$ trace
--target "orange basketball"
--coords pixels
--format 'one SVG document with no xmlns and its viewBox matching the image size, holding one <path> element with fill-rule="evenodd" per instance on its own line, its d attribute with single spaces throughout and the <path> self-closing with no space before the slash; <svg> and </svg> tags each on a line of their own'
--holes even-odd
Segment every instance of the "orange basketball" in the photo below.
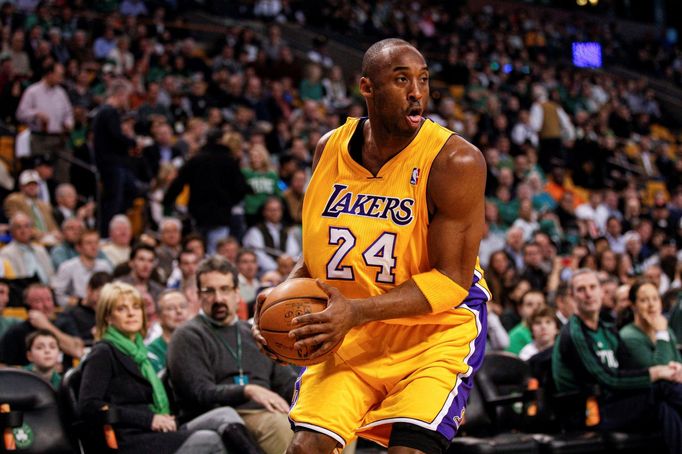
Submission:
<svg viewBox="0 0 682 454">
<path fill-rule="evenodd" d="M 293 318 L 306 314 L 320 312 L 326 308 L 328 297 L 319 287 L 314 279 L 306 278 L 297 278 L 288 280 L 273 289 L 264 302 L 260 310 L 259 323 L 260 332 L 267 342 L 267 349 L 277 356 L 282 361 L 302 366 L 323 362 L 340 346 L 340 342 L 322 355 L 312 360 L 307 359 L 313 350 L 306 349 L 302 351 L 294 348 L 295 339 L 287 337 L 289 332 L 292 328 L 291 322 Z"/>
</svg>

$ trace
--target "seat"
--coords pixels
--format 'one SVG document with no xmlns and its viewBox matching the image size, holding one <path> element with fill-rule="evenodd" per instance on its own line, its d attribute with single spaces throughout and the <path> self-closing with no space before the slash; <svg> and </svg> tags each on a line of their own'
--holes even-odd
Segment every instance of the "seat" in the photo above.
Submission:
<svg viewBox="0 0 682 454">
<path fill-rule="evenodd" d="M 486 410 L 483 399 L 477 385 L 474 385 L 470 391 L 464 421 L 459 430 L 448 451 L 449 454 L 460 454 L 465 453 L 477 454 L 500 453 L 539 453 L 539 446 L 533 435 L 514 431 L 499 431 Z"/>
<path fill-rule="evenodd" d="M 17 451 L 27 454 L 36 453 L 68 454 L 77 452 L 65 429 L 60 413 L 57 395 L 48 382 L 33 373 L 23 370 L 10 368 L 0 369 L 0 403 L 9 405 L 11 411 L 17 412 L 23 418 L 22 425 L 13 429 Z M 2 431 L 4 432 L 7 421 L 3 419 Z M 0 444 L 0 450 L 4 449 L 4 445 Z M 8 428 L 13 424 L 7 424 Z"/>
<path fill-rule="evenodd" d="M 84 453 L 98 453 L 117 452 L 108 447 L 105 439 L 103 425 L 104 423 L 115 424 L 116 416 L 115 411 L 105 411 L 102 416 L 102 420 L 95 423 L 88 421 L 84 421 L 80 416 L 78 408 L 78 398 L 82 376 L 82 367 L 77 367 L 69 370 L 63 378 L 59 392 L 63 410 L 62 415 L 66 425 L 76 442 Z M 99 425 L 103 426 L 101 430 L 92 430 Z"/>
</svg>

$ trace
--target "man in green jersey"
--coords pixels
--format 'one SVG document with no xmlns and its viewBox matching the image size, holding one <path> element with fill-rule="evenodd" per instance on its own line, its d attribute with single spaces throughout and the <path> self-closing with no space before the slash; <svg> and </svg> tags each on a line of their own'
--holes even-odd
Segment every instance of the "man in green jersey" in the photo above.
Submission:
<svg viewBox="0 0 682 454">
<path fill-rule="evenodd" d="M 648 368 L 631 368 L 628 352 L 614 327 L 599 320 L 603 294 L 597 275 L 593 270 L 581 269 L 573 274 L 570 284 L 570 291 L 577 304 L 577 312 L 562 329 L 553 351 L 552 370 L 555 384 L 558 392 L 585 391 L 598 386 L 600 390 L 599 407 L 601 420 L 598 427 L 602 430 L 644 429 L 647 423 L 655 423 L 654 427 L 662 431 L 667 446 L 671 453 L 682 453 L 682 364 L 673 362 Z"/>
</svg>

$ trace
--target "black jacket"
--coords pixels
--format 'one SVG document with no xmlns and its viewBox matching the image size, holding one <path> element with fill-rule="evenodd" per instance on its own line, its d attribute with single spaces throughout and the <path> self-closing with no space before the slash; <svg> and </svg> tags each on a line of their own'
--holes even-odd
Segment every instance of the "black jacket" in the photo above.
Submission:
<svg viewBox="0 0 682 454">
<path fill-rule="evenodd" d="M 228 148 L 221 145 L 214 144 L 205 146 L 199 153 L 184 164 L 180 169 L 178 175 L 169 188 L 164 198 L 164 207 L 169 210 L 185 185 L 189 185 L 190 190 L 189 207 L 189 212 L 198 227 L 216 227 L 229 225 L 231 217 L 231 209 L 243 199 L 249 188 L 242 174 L 237 161 L 231 156 Z"/>
<path fill-rule="evenodd" d="M 83 364 L 83 373 L 78 401 L 80 417 L 85 421 L 93 421 L 93 430 L 103 430 L 98 425 L 100 410 L 104 405 L 117 408 L 119 421 L 115 428 L 120 454 L 145 452 L 162 453 L 174 453 L 190 435 L 191 431 L 183 431 L 163 433 L 151 431 L 152 420 L 154 415 L 150 408 L 153 401 L 151 385 L 141 374 L 135 362 L 106 341 L 100 341 L 95 345 Z"/>
<path fill-rule="evenodd" d="M 121 166 L 130 167 L 129 149 L 136 145 L 136 141 L 121 133 L 121 117 L 119 111 L 110 105 L 105 104 L 98 111 L 93 120 L 92 128 L 93 132 L 93 144 L 96 163 L 98 168 L 102 169 L 108 166 Z"/>
</svg>

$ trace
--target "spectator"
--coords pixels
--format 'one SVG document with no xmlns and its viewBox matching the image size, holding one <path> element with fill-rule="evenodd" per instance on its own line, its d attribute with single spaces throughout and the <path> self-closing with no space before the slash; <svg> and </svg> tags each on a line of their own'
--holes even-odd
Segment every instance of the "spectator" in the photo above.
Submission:
<svg viewBox="0 0 682 454">
<path fill-rule="evenodd" d="M 107 54 L 107 62 L 112 63 L 113 65 L 113 72 L 118 76 L 130 74 L 134 67 L 134 58 L 129 49 L 130 47 L 130 43 L 129 38 L 125 36 L 121 36 L 116 39 L 116 46 Z"/>
<path fill-rule="evenodd" d="M 261 272 L 269 271 L 277 269 L 277 259 L 280 255 L 285 254 L 291 257 L 298 257 L 300 253 L 300 246 L 295 236 L 294 230 L 282 225 L 283 207 L 281 200 L 276 197 L 270 197 L 264 204 L 262 209 L 264 221 L 250 228 L 244 236 L 243 245 L 254 250 L 258 258 L 258 265 Z"/>
<path fill-rule="evenodd" d="M 77 209 L 77 193 L 75 187 L 69 183 L 64 183 L 57 186 L 55 193 L 55 206 L 52 211 L 54 219 L 57 225 L 62 226 L 64 221 L 68 219 L 76 218 L 80 219 L 83 223 L 87 223 L 87 228 L 94 228 L 94 218 L 90 213 L 94 208 L 94 202 L 91 201 Z"/>
<path fill-rule="evenodd" d="M 28 87 L 22 96 L 16 114 L 18 120 L 29 125 L 31 131 L 30 142 L 30 152 L 33 157 L 43 155 L 51 159 L 60 158 L 57 162 L 56 179 L 60 182 L 68 182 L 70 164 L 62 156 L 71 156 L 65 141 L 66 134 L 74 127 L 73 109 L 66 92 L 61 86 L 63 82 L 65 70 L 63 64 L 54 63 L 46 66 L 44 75 L 40 81 Z"/>
<path fill-rule="evenodd" d="M 558 287 L 555 297 L 554 302 L 556 309 L 555 315 L 560 322 L 562 326 L 567 324 L 571 316 L 575 314 L 577 310 L 576 303 L 571 294 L 569 286 L 565 283 L 561 283 Z"/>
<path fill-rule="evenodd" d="M 85 297 L 79 300 L 76 305 L 68 307 L 63 313 L 63 317 L 69 320 L 77 328 L 78 335 L 88 346 L 92 344 L 94 338 L 95 318 L 96 310 L 101 290 L 104 285 L 112 281 L 112 277 L 110 273 L 101 271 L 93 273 L 87 283 Z"/>
<path fill-rule="evenodd" d="M 224 257 L 232 264 L 236 266 L 237 256 L 240 250 L 240 245 L 238 240 L 234 236 L 230 236 L 219 241 L 218 244 L 216 253 Z"/>
<path fill-rule="evenodd" d="M 70 218 L 63 221 L 61 230 L 62 242 L 52 248 L 50 254 L 53 266 L 56 270 L 64 262 L 70 259 L 77 257 L 78 253 L 76 249 L 76 244 L 85 229 L 84 223 L 80 219 L 74 218 Z"/>
<path fill-rule="evenodd" d="M 205 415 L 205 419 L 197 418 L 181 428 L 170 411 L 169 400 L 163 385 L 155 373 L 147 357 L 147 351 L 142 340 L 147 328 L 146 320 L 139 291 L 126 284 L 114 283 L 105 285 L 97 311 L 96 337 L 98 341 L 84 363 L 78 403 L 80 412 L 85 421 L 98 421 L 103 405 L 118 410 L 119 420 L 116 433 L 120 453 L 136 453 L 153 447 L 154 452 L 183 453 L 225 453 L 225 446 L 216 432 L 219 428 L 223 430 L 232 422 L 239 422 L 237 415 L 224 411 L 220 414 Z"/>
<path fill-rule="evenodd" d="M 24 291 L 24 302 L 29 310 L 28 319 L 9 328 L 5 334 L 0 340 L 0 362 L 9 365 L 26 365 L 28 362 L 26 358 L 26 339 L 30 333 L 40 329 L 45 329 L 54 335 L 58 340 L 60 349 L 67 355 L 71 357 L 80 358 L 83 353 L 83 341 L 77 337 L 77 330 L 68 320 L 61 316 L 56 316 L 53 297 L 50 288 L 43 284 L 31 284 Z M 64 362 L 68 362 L 67 356 Z"/>
<path fill-rule="evenodd" d="M 61 382 L 61 376 L 57 370 L 59 359 L 61 353 L 56 336 L 48 330 L 40 329 L 29 334 L 26 339 L 26 356 L 29 363 L 23 368 L 29 371 L 33 372 L 49 383 L 55 390 L 59 389 Z"/>
<path fill-rule="evenodd" d="M 518 307 L 518 312 L 522 321 L 509 331 L 509 337 L 510 341 L 507 350 L 512 353 L 518 355 L 525 346 L 531 343 L 533 339 L 531 330 L 530 319 L 534 312 L 545 307 L 545 297 L 543 292 L 538 290 L 528 290 L 521 298 Z"/>
<path fill-rule="evenodd" d="M 33 233 L 36 239 L 46 245 L 52 246 L 59 240 L 60 234 L 57 225 L 53 216 L 51 207 L 46 203 L 38 199 L 38 185 L 41 180 L 38 174 L 35 170 L 24 170 L 20 175 L 19 180 L 20 192 L 16 192 L 9 195 L 4 202 L 4 208 L 5 214 L 8 219 L 12 217 L 19 212 L 23 213 L 32 219 L 35 229 Z"/>
<path fill-rule="evenodd" d="M 655 285 L 649 282 L 638 282 L 630 287 L 629 297 L 634 315 L 634 321 L 620 330 L 620 337 L 632 356 L 633 364 L 637 367 L 646 368 L 657 365 L 667 365 L 670 361 L 682 362 L 682 356 L 677 348 L 677 340 L 673 332 L 668 326 L 668 321 L 663 315 L 660 295 Z"/>
<path fill-rule="evenodd" d="M 25 42 L 25 32 L 20 29 L 15 29 L 12 34 L 11 38 L 10 47 L 8 51 L 14 72 L 17 76 L 28 78 L 31 74 L 31 69 L 29 57 L 25 50 L 26 47 Z"/>
<path fill-rule="evenodd" d="M 307 176 L 305 170 L 301 169 L 298 169 L 293 173 L 289 187 L 283 192 L 282 197 L 286 205 L 286 210 L 290 223 L 298 225 L 301 225 L 302 215 L 302 208 L 306 185 Z"/>
<path fill-rule="evenodd" d="M 523 244 L 523 256 L 524 264 L 523 271 L 521 274 L 521 278 L 528 280 L 533 288 L 544 292 L 546 290 L 548 279 L 548 273 L 543 267 L 543 258 L 540 246 L 534 242 L 532 242 Z"/>
<path fill-rule="evenodd" d="M 107 260 L 98 258 L 99 246 L 99 232 L 92 230 L 83 232 L 79 239 L 76 247 L 79 255 L 62 263 L 52 281 L 52 287 L 55 292 L 57 302 L 62 307 L 75 305 L 78 301 L 86 296 L 87 284 L 93 274 L 97 272 L 103 272 L 110 273 L 113 271 L 111 265 Z"/>
<path fill-rule="evenodd" d="M 534 356 L 553 347 L 555 339 L 559 330 L 559 324 L 555 316 L 554 310 L 546 305 L 535 310 L 529 319 L 529 323 L 532 334 L 532 342 L 523 347 L 519 353 L 519 358 L 525 361 L 529 360 Z"/>
<path fill-rule="evenodd" d="M 237 256 L 237 265 L 240 294 L 241 298 L 249 308 L 249 313 L 253 312 L 255 302 L 258 291 L 262 284 L 257 277 L 258 271 L 258 266 L 256 253 L 252 250 L 248 249 L 242 249 Z"/>
<path fill-rule="evenodd" d="M 182 162 L 182 152 L 173 143 L 173 138 L 171 126 L 165 123 L 161 123 L 153 129 L 154 143 L 146 147 L 142 151 L 142 155 L 145 167 L 145 171 L 146 175 L 140 175 L 140 178 L 148 182 L 159 174 L 160 166 L 165 163 L 170 163 L 180 168 Z"/>
<path fill-rule="evenodd" d="M 144 1 L 142 0 L 122 0 L 120 7 L 120 13 L 125 16 L 148 16 L 148 11 Z"/>
<path fill-rule="evenodd" d="M 151 279 L 152 273 L 154 269 L 156 261 L 156 253 L 154 248 L 149 245 L 143 243 L 139 243 L 132 248 L 129 261 L 130 273 L 118 279 L 120 281 L 131 285 L 143 293 L 148 293 L 151 297 L 155 305 L 159 296 L 164 289 L 162 285 Z"/>
<path fill-rule="evenodd" d="M 279 196 L 280 192 L 278 185 L 278 177 L 272 167 L 267 149 L 261 145 L 253 145 L 249 151 L 249 167 L 243 168 L 242 171 L 247 182 L 251 189 L 251 193 L 246 195 L 244 201 L 246 219 L 248 227 L 254 225 L 259 221 L 258 216 L 267 198 L 274 195 Z"/>
<path fill-rule="evenodd" d="M 219 131 L 213 131 L 208 136 L 207 143 L 197 155 L 193 157 L 181 167 L 177 178 L 173 181 L 164 198 L 164 206 L 168 212 L 174 206 L 175 200 L 185 185 L 189 185 L 190 195 L 188 207 L 189 213 L 193 219 L 197 228 L 206 238 L 209 253 L 214 253 L 218 240 L 228 235 L 232 208 L 242 200 L 247 190 L 246 184 L 237 163 L 231 156 L 228 148 L 218 143 L 223 134 Z"/>
<path fill-rule="evenodd" d="M 28 278 L 37 277 L 38 280 L 44 283 L 49 282 L 54 274 L 54 269 L 51 261 L 46 249 L 42 245 L 31 242 L 33 227 L 31 219 L 22 212 L 17 212 L 10 220 L 10 232 L 13 238 L 11 242 L 0 250 L 0 257 L 8 262 L 12 273 L 18 278 Z M 5 262 L 3 270 L 6 278 L 8 273 L 7 264 Z"/>
<path fill-rule="evenodd" d="M 160 238 L 160 243 L 156 248 L 156 252 L 158 260 L 158 269 L 164 281 L 170 278 L 173 269 L 173 265 L 179 254 L 181 249 L 182 231 L 182 224 L 178 219 L 168 217 L 161 220 L 159 227 Z"/>
<path fill-rule="evenodd" d="M 166 368 L 168 344 L 174 331 L 189 318 L 188 303 L 187 299 L 184 294 L 176 290 L 165 290 L 160 296 L 158 302 L 160 325 L 162 329 L 162 334 L 147 345 L 148 357 L 154 369 L 157 373 Z"/>
<path fill-rule="evenodd" d="M 604 431 L 636 428 L 644 431 L 650 424 L 663 432 L 663 437 L 670 453 L 678 453 L 682 447 L 679 432 L 682 427 L 679 411 L 682 394 L 679 383 L 681 379 L 678 365 L 659 365 L 646 368 L 631 368 L 629 357 L 622 340 L 614 330 L 600 322 L 599 317 L 602 296 L 598 278 L 594 270 L 580 269 L 573 274 L 570 284 L 571 293 L 577 303 L 577 312 L 562 329 L 553 351 L 552 366 L 554 381 L 559 392 L 588 392 L 595 384 L 602 389 L 598 397 L 600 418 L 599 429 Z"/>
<path fill-rule="evenodd" d="M 108 240 L 103 243 L 101 249 L 114 268 L 129 260 L 131 251 L 130 243 L 132 238 L 132 227 L 129 218 L 122 214 L 113 217 L 109 223 L 108 230 L 109 235 Z"/>
<path fill-rule="evenodd" d="M 549 172 L 551 163 L 553 159 L 558 159 L 562 164 L 565 163 L 562 140 L 573 140 L 575 137 L 575 130 L 568 116 L 561 106 L 552 100 L 548 99 L 546 88 L 540 85 L 533 86 L 533 95 L 534 101 L 530 111 L 530 124 L 533 130 L 536 131 L 539 137 L 539 161 L 540 165 L 545 172 Z"/>
<path fill-rule="evenodd" d="M 6 331 L 13 325 L 21 322 L 21 320 L 16 318 L 3 315 L 3 311 L 7 306 L 9 302 L 10 298 L 10 288 L 7 280 L 0 280 L 0 340 Z"/>
<path fill-rule="evenodd" d="M 103 106 L 99 109 L 92 122 L 92 129 L 93 145 L 96 164 L 101 176 L 102 185 L 104 190 L 102 194 L 101 235 L 105 238 L 108 232 L 103 230 L 116 214 L 123 213 L 131 206 L 134 198 L 138 193 L 138 184 L 133 173 L 130 154 L 137 143 L 132 128 L 124 128 L 122 124 L 121 115 L 128 106 L 131 87 L 127 81 L 121 80 L 114 80 L 109 85 L 107 98 Z"/>
<path fill-rule="evenodd" d="M 96 39 L 93 46 L 93 50 L 95 58 L 99 60 L 104 60 L 116 46 L 115 31 L 111 26 L 107 26 L 102 36 Z"/>
<path fill-rule="evenodd" d="M 285 451 L 293 436 L 286 416 L 292 394 L 296 375 L 290 367 L 279 365 L 259 351 L 250 331 L 250 325 L 237 319 L 236 312 L 239 298 L 237 270 L 223 258 L 215 256 L 202 261 L 197 271 L 197 280 L 203 312 L 176 330 L 172 338 L 169 350 L 168 366 L 183 418 L 188 418 L 214 408 L 228 405 L 235 407 L 243 418 L 247 427 L 266 454 L 279 454 Z"/>
</svg>

